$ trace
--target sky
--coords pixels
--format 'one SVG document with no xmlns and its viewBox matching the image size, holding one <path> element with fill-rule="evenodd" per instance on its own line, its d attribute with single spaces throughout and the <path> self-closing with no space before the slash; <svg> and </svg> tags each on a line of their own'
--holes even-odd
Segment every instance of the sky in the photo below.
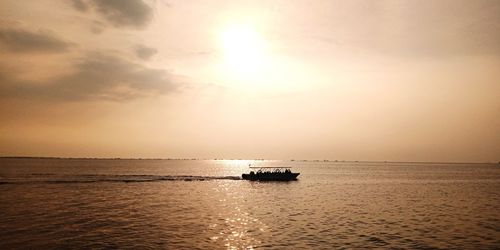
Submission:
<svg viewBox="0 0 500 250">
<path fill-rule="evenodd" d="M 242 1 L 82 0 L 47 0 L 27 1 L 3 0 L 0 4 L 0 156 L 105 157 L 267 159 L 320 159 L 341 160 L 498 162 L 500 158 L 500 2 L 485 0 L 398 1 L 394 0 L 312 1 Z"/>
</svg>

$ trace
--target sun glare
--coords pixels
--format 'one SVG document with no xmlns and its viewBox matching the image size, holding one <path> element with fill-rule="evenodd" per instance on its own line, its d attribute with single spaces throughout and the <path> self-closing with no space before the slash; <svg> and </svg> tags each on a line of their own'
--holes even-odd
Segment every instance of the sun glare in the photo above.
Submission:
<svg viewBox="0 0 500 250">
<path fill-rule="evenodd" d="M 218 83 L 248 92 L 277 91 L 290 91 L 304 86 L 304 79 L 312 80 L 314 78 L 309 76 L 301 65 L 297 66 L 293 61 L 288 58 L 280 56 L 273 48 L 277 45 L 271 43 L 265 39 L 261 30 L 257 29 L 260 25 L 249 22 L 243 22 L 230 25 L 224 25 L 222 29 L 218 31 L 221 60 L 215 65 L 216 69 L 214 71 L 219 79 Z"/>
<path fill-rule="evenodd" d="M 264 42 L 261 36 L 250 26 L 241 25 L 239 26 L 231 26 L 222 32 L 221 37 L 221 45 L 225 60 L 225 67 L 230 73 L 239 77 L 247 77 L 252 74 L 258 74 L 264 65 Z"/>
</svg>

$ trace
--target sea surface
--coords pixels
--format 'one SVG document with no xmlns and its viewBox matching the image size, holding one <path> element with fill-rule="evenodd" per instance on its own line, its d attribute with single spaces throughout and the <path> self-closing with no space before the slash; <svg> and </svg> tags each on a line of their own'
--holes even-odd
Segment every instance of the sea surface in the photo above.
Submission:
<svg viewBox="0 0 500 250">
<path fill-rule="evenodd" d="M 1 158 L 0 163 L 0 249 L 118 248 L 123 249 L 329 249 L 358 248 L 429 249 L 500 249 L 500 164 L 392 163 L 214 160 L 155 160 L 39 159 Z M 299 180 L 290 182 L 253 182 L 240 179 L 241 174 L 249 171 L 248 164 L 255 166 L 290 166 L 294 172 L 300 172 Z"/>
</svg>

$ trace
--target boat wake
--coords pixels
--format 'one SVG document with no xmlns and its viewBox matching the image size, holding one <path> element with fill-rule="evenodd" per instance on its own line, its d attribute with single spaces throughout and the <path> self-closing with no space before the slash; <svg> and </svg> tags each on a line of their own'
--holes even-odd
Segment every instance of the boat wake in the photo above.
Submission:
<svg viewBox="0 0 500 250">
<path fill-rule="evenodd" d="M 241 177 L 237 176 L 205 176 L 183 175 L 61 175 L 40 174 L 36 175 L 22 176 L 4 178 L 0 177 L 0 184 L 25 184 L 48 183 L 48 184 L 81 183 L 116 182 L 128 183 L 137 182 L 149 182 L 172 181 L 198 181 L 221 180 L 241 180 Z"/>
</svg>

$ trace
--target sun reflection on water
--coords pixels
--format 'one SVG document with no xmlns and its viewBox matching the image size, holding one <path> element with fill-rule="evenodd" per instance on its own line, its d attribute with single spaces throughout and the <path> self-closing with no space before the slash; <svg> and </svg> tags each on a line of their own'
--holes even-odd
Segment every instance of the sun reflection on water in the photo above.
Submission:
<svg viewBox="0 0 500 250">
<path fill-rule="evenodd" d="M 211 234 L 210 240 L 224 245 L 228 249 L 253 249 L 262 243 L 258 238 L 260 234 L 264 233 L 268 230 L 268 226 L 250 214 L 242 205 L 246 196 L 236 191 L 239 189 L 227 182 L 221 182 L 218 187 L 214 188 L 216 192 L 224 197 L 218 200 L 220 208 L 217 218 L 219 218 L 217 222 L 210 224 L 208 229 Z"/>
<path fill-rule="evenodd" d="M 240 166 L 247 166 L 255 164 L 256 161 L 254 160 L 216 160 L 219 162 L 224 163 L 222 164 L 229 167 Z"/>
</svg>

